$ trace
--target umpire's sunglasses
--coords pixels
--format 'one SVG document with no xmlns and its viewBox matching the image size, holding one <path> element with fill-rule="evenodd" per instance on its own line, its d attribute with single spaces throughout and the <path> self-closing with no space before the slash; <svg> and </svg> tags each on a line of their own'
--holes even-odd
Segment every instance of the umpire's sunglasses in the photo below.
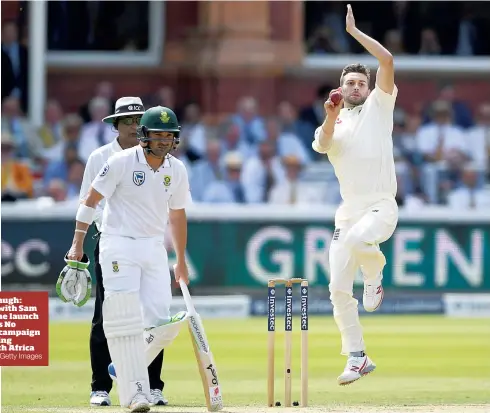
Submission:
<svg viewBox="0 0 490 413">
<path fill-rule="evenodd" d="M 125 117 L 119 118 L 119 122 L 123 123 L 125 125 L 131 125 L 135 123 L 138 125 L 140 124 L 141 116 L 136 116 L 134 117 Z"/>
</svg>

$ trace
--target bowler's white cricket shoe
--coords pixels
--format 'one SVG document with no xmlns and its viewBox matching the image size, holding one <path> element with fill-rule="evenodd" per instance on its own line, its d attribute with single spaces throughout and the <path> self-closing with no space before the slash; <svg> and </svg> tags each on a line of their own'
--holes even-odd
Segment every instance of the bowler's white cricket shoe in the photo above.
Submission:
<svg viewBox="0 0 490 413">
<path fill-rule="evenodd" d="M 382 302 L 384 295 L 384 291 L 382 285 L 381 276 L 379 279 L 369 280 L 364 281 L 363 306 L 367 312 L 373 312 L 377 310 L 380 306 Z"/>
<path fill-rule="evenodd" d="M 338 384 L 342 386 L 350 384 L 375 370 L 376 366 L 369 357 L 365 355 L 366 356 L 360 357 L 349 356 L 347 362 L 346 366 L 342 374 L 338 378 Z"/>
<path fill-rule="evenodd" d="M 168 405 L 168 401 L 164 396 L 161 390 L 157 389 L 151 389 L 150 392 L 150 401 L 151 405 L 155 405 L 160 406 Z"/>
<path fill-rule="evenodd" d="M 111 405 L 111 401 L 109 395 L 106 391 L 92 391 L 90 395 L 90 404 L 93 406 L 109 406 Z"/>
<path fill-rule="evenodd" d="M 145 413 L 149 411 L 150 411 L 150 404 L 148 400 L 144 394 L 138 393 L 133 398 L 129 406 L 130 411 L 133 413 Z"/>
</svg>

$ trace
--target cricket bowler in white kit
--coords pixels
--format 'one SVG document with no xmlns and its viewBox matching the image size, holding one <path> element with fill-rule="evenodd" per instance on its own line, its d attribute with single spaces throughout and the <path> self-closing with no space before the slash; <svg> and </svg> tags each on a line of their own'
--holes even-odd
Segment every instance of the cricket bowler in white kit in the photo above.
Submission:
<svg viewBox="0 0 490 413">
<path fill-rule="evenodd" d="M 343 202 L 337 210 L 335 218 L 335 229 L 329 252 L 330 270 L 330 296 L 333 306 L 334 317 L 341 334 L 342 344 L 341 354 L 348 356 L 346 368 L 338 378 L 339 385 L 351 384 L 377 367 L 365 353 L 365 345 L 358 313 L 358 302 L 353 296 L 353 284 L 356 273 L 360 267 L 364 278 L 363 306 L 368 312 L 376 311 L 383 300 L 382 273 L 386 260 L 378 245 L 392 237 L 398 221 L 398 208 L 395 199 L 397 188 L 392 142 L 393 114 L 398 89 L 394 83 L 394 67 L 392 54 L 380 44 L 356 28 L 352 8 L 347 5 L 346 29 L 379 63 L 374 90 L 369 89 L 370 73 L 368 68 L 359 64 L 348 65 L 344 69 L 340 78 L 342 101 L 336 106 L 329 98 L 325 104 L 326 117 L 322 125 L 316 129 L 312 147 L 317 152 L 327 154 L 338 178 Z"/>
<path fill-rule="evenodd" d="M 120 404 L 134 412 L 147 412 L 150 408 L 150 392 L 144 335 L 144 328 L 154 328 L 158 339 L 157 327 L 170 322 L 171 284 L 167 253 L 164 244 L 165 229 L 169 220 L 176 253 L 175 279 L 188 283 L 188 272 L 184 257 L 187 240 L 187 222 L 185 208 L 191 200 L 187 172 L 183 163 L 168 153 L 178 145 L 180 129 L 175 113 L 169 108 L 159 106 L 148 109 L 142 116 L 138 130 L 139 145 L 116 153 L 110 157 L 93 182 L 85 199 L 81 203 L 77 213 L 74 239 L 67 256 L 68 260 L 79 261 L 83 258 L 83 243 L 87 229 L 94 219 L 97 205 L 103 199 L 107 200 L 103 213 L 100 244 L 100 263 L 102 268 L 105 297 L 103 304 L 103 324 L 112 361 L 117 372 L 117 384 Z M 151 359 L 155 357 L 161 349 L 154 349 Z M 153 344 L 154 338 L 146 341 L 149 346 Z"/>
</svg>

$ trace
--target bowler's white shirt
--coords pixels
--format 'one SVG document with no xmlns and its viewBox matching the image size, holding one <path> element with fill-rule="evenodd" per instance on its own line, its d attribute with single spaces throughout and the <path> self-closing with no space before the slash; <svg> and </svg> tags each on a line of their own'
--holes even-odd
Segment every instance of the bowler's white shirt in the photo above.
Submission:
<svg viewBox="0 0 490 413">
<path fill-rule="evenodd" d="M 332 145 L 326 150 L 320 146 L 319 137 L 321 126 L 316 129 L 315 136 L 312 146 L 316 152 L 328 154 L 329 160 L 333 166 L 340 185 L 340 192 L 344 202 L 339 209 L 337 217 L 341 219 L 348 218 L 354 213 L 365 208 L 374 203 L 383 199 L 394 199 L 397 191 L 392 139 L 393 121 L 393 112 L 398 91 L 396 85 L 391 95 L 385 92 L 376 85 L 363 105 L 350 109 L 342 108 L 335 124 Z"/>
<path fill-rule="evenodd" d="M 109 158 L 112 155 L 123 150 L 119 144 L 118 140 L 114 139 L 112 142 L 101 147 L 92 152 L 89 157 L 86 164 L 80 192 L 80 201 L 85 198 L 93 181 L 101 170 Z M 105 203 L 105 198 L 97 206 L 94 221 L 98 230 L 100 231 L 102 222 L 102 216 Z"/>
<path fill-rule="evenodd" d="M 110 157 L 93 182 L 92 187 L 106 198 L 106 205 L 104 209 L 101 230 L 103 234 L 124 236 L 134 238 L 164 237 L 168 220 L 168 209 L 183 209 L 191 201 L 187 171 L 182 161 L 172 156 L 168 157 L 160 168 L 156 172 L 148 165 L 142 147 L 139 145 L 117 153 Z"/>
</svg>

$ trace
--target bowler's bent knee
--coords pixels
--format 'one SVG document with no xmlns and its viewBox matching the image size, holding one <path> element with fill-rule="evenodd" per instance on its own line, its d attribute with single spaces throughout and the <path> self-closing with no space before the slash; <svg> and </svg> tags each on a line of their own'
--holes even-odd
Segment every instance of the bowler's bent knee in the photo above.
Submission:
<svg viewBox="0 0 490 413">
<path fill-rule="evenodd" d="M 347 231 L 344 240 L 344 245 L 353 252 L 356 253 L 364 250 L 366 246 L 369 246 L 375 243 L 376 241 L 371 233 L 370 228 L 376 224 L 371 217 L 366 217 Z"/>
</svg>

